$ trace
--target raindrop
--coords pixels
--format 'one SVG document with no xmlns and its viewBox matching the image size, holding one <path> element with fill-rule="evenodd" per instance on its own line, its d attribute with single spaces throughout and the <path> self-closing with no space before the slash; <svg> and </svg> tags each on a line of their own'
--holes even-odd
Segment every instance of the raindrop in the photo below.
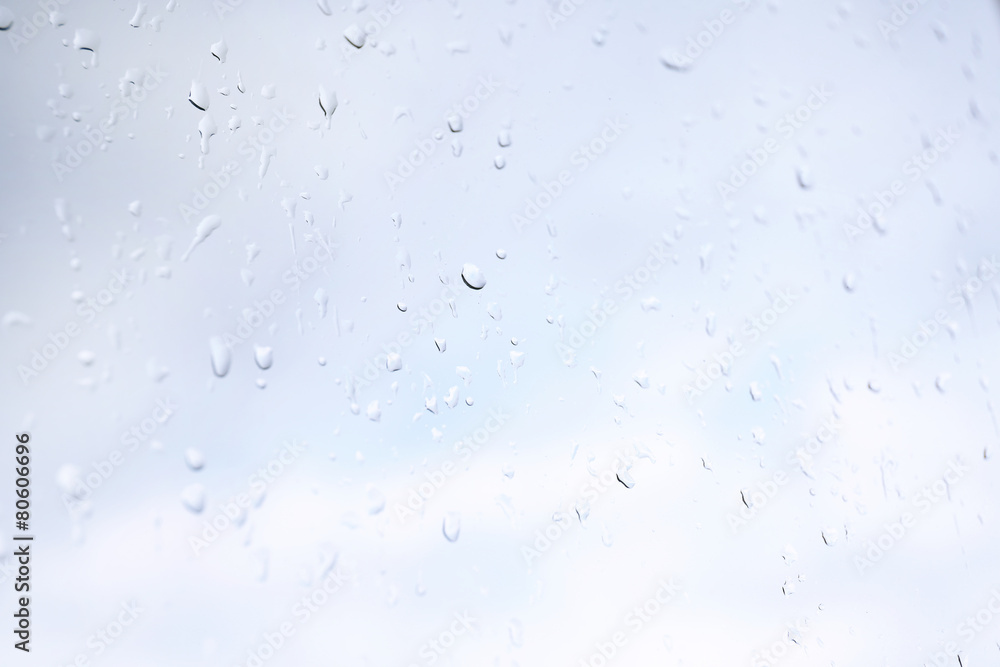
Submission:
<svg viewBox="0 0 1000 667">
<path fill-rule="evenodd" d="M 320 318 L 324 318 L 327 312 L 329 297 L 327 291 L 323 288 L 318 288 L 314 294 L 313 299 L 317 303 Z"/>
<path fill-rule="evenodd" d="M 183 505 L 190 511 L 195 514 L 199 514 L 203 511 L 205 504 L 205 490 L 203 485 L 199 484 L 192 484 L 185 488 L 181 493 L 180 499 Z"/>
<path fill-rule="evenodd" d="M 387 369 L 391 372 L 399 371 L 402 367 L 402 363 L 400 355 L 395 353 L 391 353 L 387 355 L 386 364 Z"/>
<path fill-rule="evenodd" d="M 209 340 L 211 358 L 212 370 L 217 377 L 225 377 L 230 368 L 231 362 L 231 350 L 220 336 L 214 336 Z"/>
<path fill-rule="evenodd" d="M 218 228 L 221 224 L 221 217 L 217 215 L 209 215 L 202 220 L 196 228 L 194 239 L 189 247 L 182 257 L 182 261 L 186 261 L 189 256 L 194 249 L 208 238 L 214 230 Z"/>
<path fill-rule="evenodd" d="M 195 448 L 188 448 L 185 452 L 185 461 L 188 467 L 193 471 L 199 471 L 205 466 L 205 456 L 201 451 Z"/>
<path fill-rule="evenodd" d="M 381 415 L 381 411 L 378 400 L 373 400 L 368 406 L 367 411 L 367 415 L 368 419 L 374 422 L 380 421 Z"/>
<path fill-rule="evenodd" d="M 343 34 L 346 40 L 353 46 L 359 49 L 365 44 L 367 36 L 365 32 L 356 24 L 352 24 L 346 28 Z"/>
<path fill-rule="evenodd" d="M 229 48 L 224 39 L 221 40 L 211 45 L 211 54 L 217 58 L 221 63 L 225 63 Z"/>
<path fill-rule="evenodd" d="M 486 282 L 485 278 L 481 270 L 476 266 L 472 264 L 465 264 L 463 267 L 461 276 L 465 284 L 469 287 L 475 290 L 480 290 L 485 286 Z"/>
<path fill-rule="evenodd" d="M 209 92 L 205 84 L 199 81 L 193 80 L 191 84 L 189 95 L 189 100 L 191 104 L 200 110 L 205 111 L 209 108 L 210 102 Z"/>
<path fill-rule="evenodd" d="M 760 401 L 762 398 L 762 390 L 757 382 L 751 382 L 749 389 L 751 397 L 754 401 Z"/>
<path fill-rule="evenodd" d="M 273 351 L 271 347 L 267 346 L 262 346 L 254 345 L 254 358 L 257 365 L 260 369 L 265 370 L 269 369 L 272 365 L 273 361 Z"/>
<path fill-rule="evenodd" d="M 503 249 L 499 249 L 496 251 L 496 255 L 499 259 L 503 260 L 506 259 L 507 255 L 506 251 Z"/>
<path fill-rule="evenodd" d="M 451 542 L 456 542 L 459 537 L 461 526 L 461 520 L 460 515 L 456 512 L 448 512 L 443 519 L 442 531 L 446 539 Z"/>
<path fill-rule="evenodd" d="M 445 352 L 447 348 L 447 343 L 445 339 L 441 338 L 434 338 L 434 342 L 439 352 Z"/>
<path fill-rule="evenodd" d="M 0 30 L 6 31 L 11 28 L 15 20 L 15 16 L 9 8 L 0 5 Z"/>
<path fill-rule="evenodd" d="M 335 92 L 327 89 L 321 85 L 319 88 L 319 105 L 326 118 L 326 124 L 328 129 L 331 127 L 332 117 L 338 106 L 338 100 Z"/>
<path fill-rule="evenodd" d="M 97 54 L 100 43 L 100 38 L 95 31 L 87 29 L 76 29 L 73 41 L 73 48 L 80 50 L 86 50 L 92 52 L 91 61 L 91 66 L 97 66 Z"/>
</svg>

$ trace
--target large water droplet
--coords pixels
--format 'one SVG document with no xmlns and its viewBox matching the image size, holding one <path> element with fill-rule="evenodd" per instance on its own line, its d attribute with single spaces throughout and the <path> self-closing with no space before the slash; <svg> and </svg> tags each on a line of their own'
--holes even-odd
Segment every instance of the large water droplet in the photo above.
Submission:
<svg viewBox="0 0 1000 667">
<path fill-rule="evenodd" d="M 198 80 L 192 80 L 189 96 L 189 100 L 193 106 L 203 111 L 208 110 L 210 103 L 210 96 L 206 85 Z"/>
<path fill-rule="evenodd" d="M 476 266 L 472 264 L 464 264 L 461 276 L 465 284 L 469 287 L 475 290 L 480 290 L 485 286 L 486 280 L 481 270 Z"/>
</svg>

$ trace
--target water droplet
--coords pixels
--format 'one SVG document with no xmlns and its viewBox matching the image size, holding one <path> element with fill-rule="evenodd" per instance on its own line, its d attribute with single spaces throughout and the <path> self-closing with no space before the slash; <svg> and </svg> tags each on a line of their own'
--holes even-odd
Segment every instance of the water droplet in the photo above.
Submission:
<svg viewBox="0 0 1000 667">
<path fill-rule="evenodd" d="M 387 354 L 386 365 L 387 369 L 391 372 L 399 371 L 402 367 L 402 363 L 401 356 L 395 353 Z"/>
<path fill-rule="evenodd" d="M 749 389 L 751 397 L 754 401 L 760 401 L 762 398 L 762 390 L 757 382 L 751 382 Z"/>
<path fill-rule="evenodd" d="M 137 200 L 130 203 L 128 209 L 130 213 L 134 216 L 139 217 L 142 211 L 142 205 L 140 201 Z"/>
<path fill-rule="evenodd" d="M 649 387 L 649 379 L 647 373 L 644 371 L 640 370 L 633 375 L 633 379 L 639 387 L 644 388 L 644 389 Z"/>
<path fill-rule="evenodd" d="M 264 84 L 261 89 L 261 96 L 267 99 L 274 99 L 276 95 L 276 88 L 275 84 Z"/>
<path fill-rule="evenodd" d="M 192 80 L 189 96 L 189 100 L 193 106 L 202 111 L 206 111 L 210 105 L 210 98 L 208 90 L 205 84 L 196 80 Z"/>
<path fill-rule="evenodd" d="M 490 302 L 487 306 L 487 312 L 491 318 L 497 321 L 502 320 L 502 313 L 500 308 L 496 302 Z"/>
<path fill-rule="evenodd" d="M 205 504 L 205 490 L 203 485 L 199 484 L 192 484 L 185 488 L 181 493 L 180 499 L 183 505 L 190 511 L 195 514 L 199 514 L 203 511 Z"/>
<path fill-rule="evenodd" d="M 218 228 L 221 224 L 221 217 L 217 215 L 209 215 L 202 220 L 196 228 L 194 239 L 189 247 L 182 257 L 182 261 L 186 261 L 189 256 L 194 249 L 208 238 L 214 230 Z"/>
<path fill-rule="evenodd" d="M 267 346 L 262 346 L 254 345 L 254 358 L 256 363 L 260 369 L 265 370 L 269 369 L 272 365 L 273 361 L 273 351 L 271 347 Z"/>
<path fill-rule="evenodd" d="M 376 515 L 383 511 L 386 503 L 386 496 L 380 491 L 372 485 L 368 485 L 367 492 L 369 506 L 367 511 L 371 515 Z"/>
<path fill-rule="evenodd" d="M 852 272 L 848 272 L 843 279 L 843 285 L 845 289 L 849 292 L 853 292 L 855 287 L 856 281 L 856 275 Z"/>
<path fill-rule="evenodd" d="M 472 264 L 464 264 L 461 276 L 465 284 L 469 287 L 475 290 L 480 290 L 485 286 L 486 280 L 481 270 L 476 266 Z"/>
<path fill-rule="evenodd" d="M 348 42 L 354 47 L 359 49 L 365 44 L 367 37 L 366 33 L 356 24 L 352 24 L 345 29 L 343 35 Z"/>
<path fill-rule="evenodd" d="M 199 450 L 195 448 L 188 448 L 185 452 L 185 461 L 188 467 L 193 471 L 199 471 L 205 466 L 205 458 L 203 453 Z"/>
<path fill-rule="evenodd" d="M 6 31 L 11 28 L 15 20 L 15 17 L 12 11 L 8 8 L 4 6 L 0 6 L 0 30 Z"/>
<path fill-rule="evenodd" d="M 502 130 L 498 136 L 498 142 L 499 146 L 504 147 L 509 147 L 511 144 L 511 138 L 509 130 Z"/>
<path fill-rule="evenodd" d="M 75 31 L 73 42 L 73 48 L 80 50 L 86 50 L 91 52 L 91 66 L 96 67 L 98 63 L 97 58 L 100 41 L 100 37 L 95 31 L 81 28 Z"/>
<path fill-rule="evenodd" d="M 209 340 L 211 358 L 212 370 L 217 377 L 225 377 L 230 368 L 231 362 L 231 350 L 220 336 L 214 336 Z"/>
<path fill-rule="evenodd" d="M 455 114 L 448 115 L 447 121 L 450 131 L 454 133 L 460 133 L 463 129 L 463 120 L 459 115 Z"/>
<path fill-rule="evenodd" d="M 434 342 L 439 352 L 445 352 L 447 348 L 447 343 L 445 339 L 439 338 L 434 338 Z"/>
<path fill-rule="evenodd" d="M 381 411 L 378 400 L 374 400 L 368 405 L 367 412 L 367 417 L 372 421 L 376 422 L 380 421 L 381 415 Z"/>
<path fill-rule="evenodd" d="M 503 260 L 506 259 L 507 255 L 506 251 L 503 249 L 499 249 L 496 251 L 496 255 L 499 259 Z"/>
<path fill-rule="evenodd" d="M 496 155 L 494 159 L 494 164 L 497 169 L 502 169 L 506 166 L 506 161 L 504 157 L 500 155 Z"/>
<path fill-rule="evenodd" d="M 324 318 L 327 312 L 329 297 L 327 291 L 323 288 L 318 288 L 314 294 L 313 298 L 317 305 L 319 310 L 319 314 L 320 318 Z"/>
<path fill-rule="evenodd" d="M 326 87 L 321 85 L 318 92 L 320 108 L 323 112 L 326 119 L 326 125 L 328 129 L 331 127 L 332 117 L 338 106 L 338 100 L 335 92 L 327 89 Z"/>
<path fill-rule="evenodd" d="M 221 63 L 225 63 L 229 48 L 224 39 L 221 40 L 211 45 L 210 51 L 212 55 L 216 57 Z"/>
<path fill-rule="evenodd" d="M 458 386 L 454 386 L 449 389 L 448 393 L 444 399 L 446 404 L 450 408 L 456 407 L 458 401 L 459 395 L 459 390 Z"/>
<path fill-rule="evenodd" d="M 443 519 L 442 531 L 446 539 L 451 542 L 456 542 L 459 537 L 461 526 L 461 521 L 460 514 L 456 512 L 448 512 Z"/>
</svg>

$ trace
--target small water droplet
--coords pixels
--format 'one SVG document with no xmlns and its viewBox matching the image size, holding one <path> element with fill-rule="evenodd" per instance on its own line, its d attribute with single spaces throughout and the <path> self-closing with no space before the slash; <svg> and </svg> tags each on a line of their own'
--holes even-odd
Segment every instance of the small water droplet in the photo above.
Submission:
<svg viewBox="0 0 1000 667">
<path fill-rule="evenodd" d="M 273 351 L 271 347 L 255 345 L 254 348 L 254 358 L 257 365 L 260 369 L 265 370 L 269 369 L 273 363 Z"/>
<path fill-rule="evenodd" d="M 444 516 L 442 527 L 442 531 L 446 539 L 450 542 L 456 542 L 459 537 L 461 526 L 461 521 L 460 514 L 456 512 L 449 512 Z"/>
<path fill-rule="evenodd" d="M 230 368 L 231 362 L 231 351 L 221 336 L 214 336 L 209 340 L 211 358 L 212 370 L 217 377 L 225 377 Z"/>
<path fill-rule="evenodd" d="M 180 499 L 183 505 L 190 511 L 195 514 L 199 514 L 203 511 L 205 504 L 205 490 L 203 485 L 199 484 L 192 484 L 185 488 L 181 493 Z"/>
<path fill-rule="evenodd" d="M 205 466 L 205 456 L 201 451 L 195 448 L 188 448 L 185 452 L 185 461 L 188 467 L 193 471 L 199 471 Z"/>
<path fill-rule="evenodd" d="M 507 252 L 503 249 L 499 249 L 496 251 L 496 255 L 499 259 L 503 260 L 507 258 Z"/>
<path fill-rule="evenodd" d="M 224 39 L 223 39 L 211 45 L 211 54 L 217 58 L 221 63 L 225 63 L 229 48 Z"/>
</svg>

